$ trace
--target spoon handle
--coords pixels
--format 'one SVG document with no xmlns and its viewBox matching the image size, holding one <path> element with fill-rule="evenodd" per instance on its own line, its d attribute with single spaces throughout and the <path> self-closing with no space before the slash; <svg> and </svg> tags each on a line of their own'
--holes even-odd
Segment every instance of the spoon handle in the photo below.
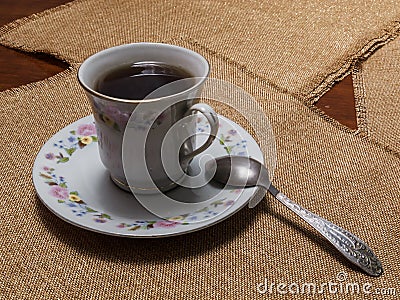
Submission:
<svg viewBox="0 0 400 300">
<path fill-rule="evenodd" d="M 285 195 L 278 191 L 278 193 L 273 196 L 283 204 L 303 219 L 320 233 L 351 262 L 359 267 L 371 276 L 380 276 L 383 272 L 382 264 L 366 243 L 353 234 L 319 216 L 305 209 L 291 200 Z"/>
</svg>

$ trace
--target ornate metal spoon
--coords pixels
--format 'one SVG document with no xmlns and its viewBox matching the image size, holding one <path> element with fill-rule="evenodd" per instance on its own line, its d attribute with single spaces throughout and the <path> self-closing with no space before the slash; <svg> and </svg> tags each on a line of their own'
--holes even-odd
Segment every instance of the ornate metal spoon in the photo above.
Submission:
<svg viewBox="0 0 400 300">
<path fill-rule="evenodd" d="M 278 200 L 319 232 L 342 254 L 350 261 L 372 276 L 380 276 L 383 272 L 382 264 L 367 244 L 353 234 L 319 216 L 303 208 L 299 205 L 291 200 L 285 195 L 279 191 L 271 184 L 266 167 L 259 162 L 251 158 L 238 156 L 226 156 L 215 159 L 216 167 L 213 160 L 206 163 L 206 172 L 212 173 L 215 172 L 213 179 L 219 182 L 233 186 L 247 187 L 258 186 L 265 188 Z M 259 200 L 249 204 L 249 207 L 253 207 L 258 204 Z"/>
</svg>

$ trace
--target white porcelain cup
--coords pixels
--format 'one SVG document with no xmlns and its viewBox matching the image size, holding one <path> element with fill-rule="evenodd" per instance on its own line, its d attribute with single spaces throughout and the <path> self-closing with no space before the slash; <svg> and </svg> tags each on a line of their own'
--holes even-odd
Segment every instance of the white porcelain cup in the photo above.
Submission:
<svg viewBox="0 0 400 300">
<path fill-rule="evenodd" d="M 98 136 L 100 157 L 115 184 L 123 189 L 142 194 L 147 193 L 156 193 L 174 188 L 193 157 L 208 148 L 215 138 L 218 128 L 218 116 L 211 107 L 203 103 L 198 103 L 198 96 L 209 72 L 209 64 L 203 56 L 191 50 L 173 45 L 157 43 L 134 43 L 113 47 L 99 52 L 86 59 L 79 68 L 78 75 L 78 80 L 89 98 L 94 116 Z M 142 62 L 154 62 L 180 68 L 193 76 L 185 80 L 184 90 L 181 84 L 178 89 L 163 90 L 157 95 L 157 91 L 144 99 L 133 100 L 116 98 L 100 93 L 97 89 L 97 82 L 102 75 L 119 66 Z M 195 150 L 196 123 L 195 118 L 187 117 L 198 112 L 202 113 L 210 123 L 211 132 L 206 142 L 199 148 Z M 124 162 L 131 162 L 124 166 Z M 129 172 L 129 179 L 125 176 Z M 124 160 L 122 153 L 124 149 Z"/>
</svg>

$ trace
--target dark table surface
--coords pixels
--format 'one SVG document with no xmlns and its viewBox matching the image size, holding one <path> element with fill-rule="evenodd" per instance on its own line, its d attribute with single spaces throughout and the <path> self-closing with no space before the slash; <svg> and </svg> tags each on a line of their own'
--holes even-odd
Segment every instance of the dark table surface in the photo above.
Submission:
<svg viewBox="0 0 400 300">
<path fill-rule="evenodd" d="M 29 54 L 0 46 L 0 91 L 37 81 L 44 79 L 60 72 L 69 66 L 65 63 L 45 54 Z M 347 76 L 344 80 L 337 84 L 319 100 L 316 106 L 322 110 L 327 114 L 341 123 L 352 129 L 356 129 L 357 127 L 355 116 L 355 110 L 353 84 L 351 76 Z M 0 0 L 0 26 L 8 23 L 16 19 L 20 18 L 69 2 L 68 0 Z"/>
</svg>

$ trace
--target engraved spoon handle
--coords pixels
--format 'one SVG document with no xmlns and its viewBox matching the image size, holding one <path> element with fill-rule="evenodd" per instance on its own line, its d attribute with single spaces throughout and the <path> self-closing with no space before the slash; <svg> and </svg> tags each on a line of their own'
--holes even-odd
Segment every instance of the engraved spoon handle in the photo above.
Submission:
<svg viewBox="0 0 400 300">
<path fill-rule="evenodd" d="M 313 213 L 305 209 L 290 199 L 285 195 L 277 190 L 271 185 L 269 189 L 272 194 L 283 204 L 314 228 L 326 238 L 337 249 L 350 261 L 372 276 L 380 276 L 383 272 L 382 264 L 366 243 L 353 234 L 336 225 Z"/>
</svg>

